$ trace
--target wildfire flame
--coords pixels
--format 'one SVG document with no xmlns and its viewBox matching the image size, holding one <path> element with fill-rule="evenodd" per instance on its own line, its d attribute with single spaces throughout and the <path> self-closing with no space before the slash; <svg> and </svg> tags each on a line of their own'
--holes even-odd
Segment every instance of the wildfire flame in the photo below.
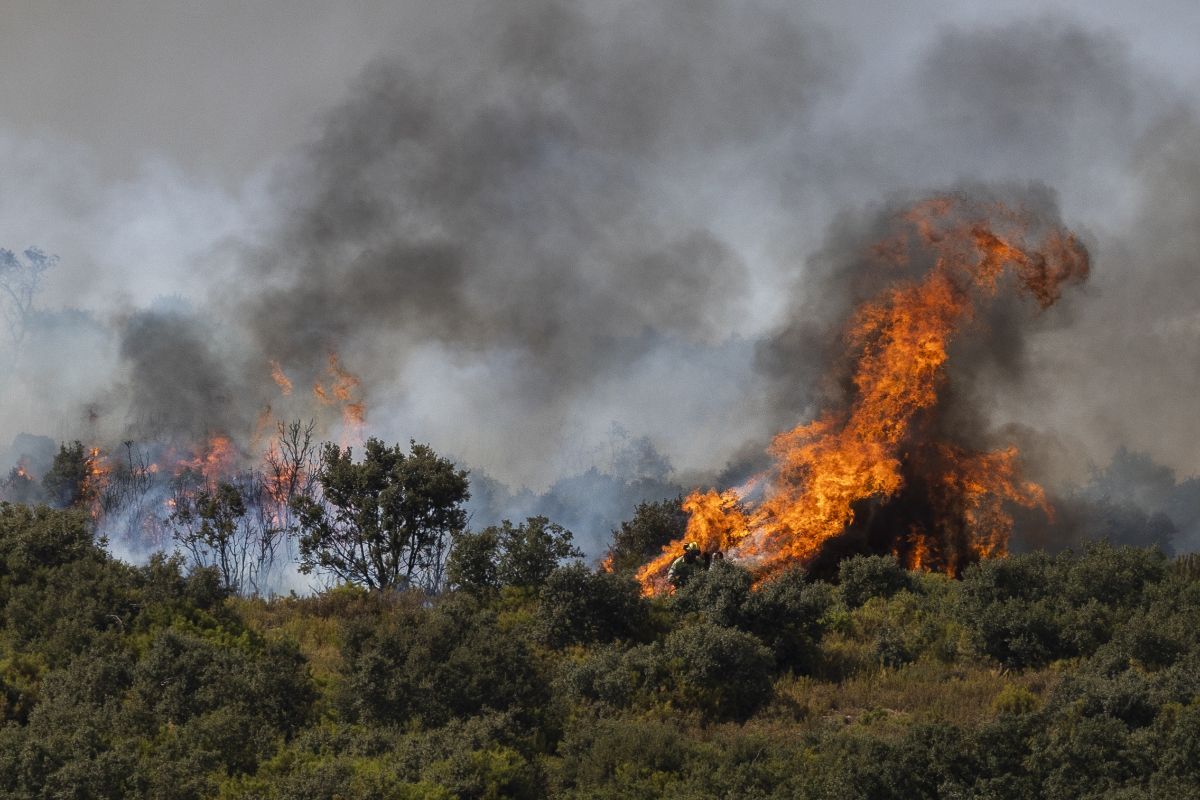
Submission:
<svg viewBox="0 0 1200 800">
<path fill-rule="evenodd" d="M 345 429 L 351 438 L 361 441 L 366 411 L 365 403 L 359 394 L 361 387 L 360 379 L 341 365 L 339 356 L 335 353 L 330 353 L 328 357 L 328 383 L 317 382 L 313 388 L 314 397 L 323 405 L 338 405 L 341 409 Z"/>
<path fill-rule="evenodd" d="M 188 469 L 204 478 L 205 483 L 214 484 L 234 474 L 240 466 L 243 459 L 231 437 L 224 434 L 214 434 L 191 458 L 178 460 L 175 470 L 176 476 Z"/>
<path fill-rule="evenodd" d="M 112 470 L 112 466 L 107 456 L 100 447 L 93 446 L 89 448 L 86 460 L 86 472 L 81 489 L 82 497 L 87 501 L 89 514 L 94 519 L 98 519 L 102 513 L 102 496 L 109 483 Z"/>
<path fill-rule="evenodd" d="M 272 360 L 269 363 L 271 370 L 271 376 L 273 380 L 279 388 L 282 395 L 286 397 L 291 395 L 293 388 L 292 382 L 284 372 L 279 362 Z"/>
<path fill-rule="evenodd" d="M 262 405 L 252 429 L 217 430 L 197 439 L 181 436 L 143 443 L 125 441 L 122 448 L 91 447 L 86 454 L 86 471 L 81 488 L 85 506 L 106 536 L 143 539 L 158 546 L 170 534 L 179 514 L 187 511 L 202 492 L 210 492 L 225 482 L 244 492 L 260 523 L 281 530 L 289 524 L 289 503 L 298 492 L 307 491 L 314 483 L 320 455 L 312 437 L 326 436 L 333 414 L 314 415 L 308 427 L 278 421 L 272 403 Z M 340 416 L 342 445 L 361 443 L 366 412 L 359 378 L 343 366 L 336 352 L 328 355 L 326 375 L 313 386 L 313 398 Z M 278 361 L 269 360 L 269 375 L 284 399 L 293 394 L 294 385 Z M 290 411 L 303 412 L 303 397 L 280 403 Z M 23 463 L 17 477 L 27 475 Z"/>
<path fill-rule="evenodd" d="M 930 420 L 944 386 L 949 344 L 975 317 L 978 303 L 996 295 L 1007 275 L 1043 309 L 1056 302 L 1064 284 L 1082 280 L 1090 270 L 1087 252 L 1069 231 L 1041 224 L 1028 212 L 994 203 L 973 203 L 961 197 L 937 197 L 912 206 L 897 219 L 902 232 L 871 250 L 883 269 L 907 265 L 916 256 L 928 256 L 932 266 L 919 278 L 902 278 L 854 311 L 844 331 L 845 346 L 853 364 L 850 399 L 844 407 L 825 411 L 816 420 L 776 436 L 770 448 L 774 466 L 754 481 L 762 486 L 761 497 L 750 503 L 744 490 L 692 492 L 682 506 L 691 515 L 684 540 L 697 542 L 705 551 L 720 550 L 751 569 L 761 581 L 792 565 L 810 563 L 830 540 L 846 532 L 863 504 L 893 502 L 904 490 L 919 491 L 930 522 L 916 520 L 896 536 L 892 550 L 908 567 L 958 572 L 973 560 L 1004 555 L 1013 521 L 1006 504 L 1050 510 L 1041 487 L 1021 478 L 1016 447 L 981 453 L 938 440 Z M 666 591 L 666 570 L 682 549 L 683 540 L 671 543 L 636 575 L 647 595 Z"/>
</svg>

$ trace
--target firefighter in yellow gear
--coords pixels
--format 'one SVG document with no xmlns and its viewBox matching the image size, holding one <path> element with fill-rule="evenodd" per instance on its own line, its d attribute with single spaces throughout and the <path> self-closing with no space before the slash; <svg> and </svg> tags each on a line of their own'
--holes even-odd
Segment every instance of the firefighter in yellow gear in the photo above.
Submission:
<svg viewBox="0 0 1200 800">
<path fill-rule="evenodd" d="M 703 571 L 704 564 L 701 558 L 701 548 L 696 542 L 689 542 L 685 545 L 683 554 L 672 562 L 667 575 L 667 580 L 674 588 L 679 589 L 697 573 Z"/>
</svg>

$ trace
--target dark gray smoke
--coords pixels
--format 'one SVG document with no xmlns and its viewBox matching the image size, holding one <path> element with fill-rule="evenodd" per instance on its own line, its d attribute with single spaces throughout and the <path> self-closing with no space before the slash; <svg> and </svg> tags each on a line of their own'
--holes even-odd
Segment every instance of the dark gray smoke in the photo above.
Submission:
<svg viewBox="0 0 1200 800">
<path fill-rule="evenodd" d="M 247 419 L 232 425 L 238 416 L 253 412 L 253 405 L 242 402 L 230 382 L 227 365 L 213 348 L 211 324 L 181 311 L 142 311 L 131 316 L 122 327 L 120 357 L 127 367 L 128 381 L 119 388 L 131 401 L 136 415 L 130 421 L 130 437 L 143 439 L 164 436 L 176 436 L 193 441 L 202 441 L 214 431 L 245 430 Z"/>
<path fill-rule="evenodd" d="M 598 457 L 614 420 L 649 441 L 670 467 L 653 489 L 737 481 L 758 466 L 770 435 L 809 418 L 841 392 L 837 331 L 850 306 L 876 286 L 862 279 L 861 256 L 896 203 L 944 189 L 1017 197 L 1082 233 L 1095 260 L 1090 286 L 1041 316 L 1016 303 L 990 310 L 991 339 L 964 341 L 956 355 L 951 423 L 990 444 L 1018 440 L 1034 476 L 1067 494 L 1123 445 L 1173 469 L 1181 485 L 1200 470 L 1198 283 L 1192 279 L 1200 229 L 1200 136 L 1191 86 L 1200 66 L 1178 28 L 1062 2 L 1052 18 L 971 3 L 809 8 L 778 2 L 575 3 L 526 0 L 504 4 L 365 3 L 278 29 L 229 2 L 191 38 L 166 11 L 147 17 L 122 0 L 108 19 L 89 16 L 60 55 L 71 68 L 24 75 L 8 60 L 28 51 L 31 30 L 73 35 L 22 5 L 0 31 L 0 100 L 58 125 L 46 132 L 24 118 L 0 124 L 0 222 L 11 247 L 34 241 L 64 257 L 41 299 L 43 309 L 0 389 L 0 443 L 27 429 L 59 441 L 248 434 L 269 404 L 277 419 L 324 414 L 327 436 L 338 436 L 336 410 L 314 408 L 312 384 L 329 381 L 329 353 L 361 379 L 369 432 L 397 442 L 415 436 L 498 478 L 495 507 L 538 511 L 521 498 L 541 496 L 570 476 L 594 474 L 595 496 L 627 504 L 639 470 Z M 112 55 L 150 46 L 166 43 L 172 61 L 133 71 Z M 212 60 L 212 40 L 240 42 L 277 71 L 267 76 L 244 59 Z M 296 386 L 286 398 L 269 378 L 274 359 Z M 12 87 L 43 86 L 32 107 Z M 1187 19 L 1188 7 L 1174 6 L 1160 18 Z"/>
<path fill-rule="evenodd" d="M 847 407 L 858 354 L 850 352 L 845 338 L 852 313 L 865 302 L 879 299 L 887 288 L 907 282 L 919 282 L 933 266 L 934 251 L 915 246 L 902 266 L 881 255 L 878 248 L 884 243 L 914 236 L 914 229 L 904 216 L 914 205 L 930 197 L 949 198 L 957 208 L 951 213 L 964 221 L 991 222 L 989 208 L 1001 206 L 1026 213 L 1030 220 L 1027 233 L 1032 246 L 1049 229 L 1065 229 L 1055 193 L 1043 184 L 1033 183 L 1024 185 L 962 184 L 925 196 L 911 192 L 897 193 L 886 201 L 841 214 L 830 227 L 822 248 L 807 261 L 803 279 L 798 282 L 782 327 L 759 342 L 756 363 L 775 404 L 777 426 L 794 425 L 798 418 L 811 417 L 820 411 Z M 991 430 L 991 396 L 995 386 L 1021 384 L 1030 368 L 1029 341 L 1037 335 L 1069 323 L 1079 281 L 1069 281 L 1060 303 L 1043 310 L 1029 294 L 1007 281 L 995 297 L 979 302 L 973 319 L 950 344 L 946 386 L 941 389 L 938 413 L 939 436 L 975 448 L 988 446 Z M 1004 225 L 998 215 L 994 224 Z"/>
<path fill-rule="evenodd" d="M 1019 551 L 1040 548 L 1056 551 L 1071 548 L 1079 549 L 1092 540 L 1107 540 L 1116 545 L 1157 546 L 1168 554 L 1194 551 L 1200 548 L 1200 478 L 1179 480 L 1173 470 L 1158 463 L 1144 453 L 1136 453 L 1120 448 L 1106 467 L 1095 470 L 1086 483 L 1061 492 L 1052 498 L 1055 514 L 1050 521 L 1027 512 L 1018 515 L 1014 548 Z"/>
<path fill-rule="evenodd" d="M 709 217 L 681 194 L 702 191 L 714 174 L 695 174 L 696 167 L 743 157 L 782 130 L 802 129 L 829 71 L 814 40 L 793 17 L 759 5 L 677 2 L 622 8 L 602 24 L 570 4 L 537 0 L 492 10 L 464 35 L 471 44 L 452 74 L 390 60 L 377 64 L 355 85 L 350 98 L 329 115 L 325 132 L 281 184 L 289 205 L 283 229 L 250 257 L 252 296 L 234 299 L 258 349 L 301 371 L 333 349 L 377 353 L 366 379 L 382 383 L 396 378 L 412 348 L 437 343 L 472 358 L 504 354 L 522 375 L 526 412 L 553 417 L 648 353 L 676 341 L 712 343 L 726 337 L 746 311 L 751 277 L 745 263 Z"/>
</svg>

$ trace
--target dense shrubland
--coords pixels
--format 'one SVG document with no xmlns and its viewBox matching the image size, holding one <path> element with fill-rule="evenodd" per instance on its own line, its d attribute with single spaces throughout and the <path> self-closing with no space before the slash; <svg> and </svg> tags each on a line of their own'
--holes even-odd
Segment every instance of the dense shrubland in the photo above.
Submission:
<svg viewBox="0 0 1200 800">
<path fill-rule="evenodd" d="M 642 505 L 614 537 L 613 573 L 580 564 L 569 533 L 543 517 L 456 535 L 446 567 L 448 589 L 437 595 L 343 584 L 310 597 L 236 597 L 216 567 L 158 556 L 142 567 L 115 561 L 96 542 L 83 512 L 0 504 L 0 797 L 443 798 L 458 797 L 1145 798 L 1200 794 L 1200 571 L 1192 560 L 1171 561 L 1157 551 L 1097 545 L 1082 553 L 1020 555 L 972 566 L 960 580 L 906 572 L 887 556 L 843 561 L 834 582 L 815 581 L 796 569 L 756 589 L 740 567 L 720 561 L 671 598 L 644 599 L 629 575 L 639 556 L 677 533 L 680 520 L 668 503 Z"/>
</svg>

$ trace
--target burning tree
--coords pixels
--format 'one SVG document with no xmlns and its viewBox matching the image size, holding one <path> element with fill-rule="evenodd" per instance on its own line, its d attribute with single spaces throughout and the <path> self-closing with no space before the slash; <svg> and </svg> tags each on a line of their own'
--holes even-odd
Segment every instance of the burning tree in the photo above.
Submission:
<svg viewBox="0 0 1200 800">
<path fill-rule="evenodd" d="M 8 478 L 0 483 L 0 500 L 20 504 L 33 505 L 43 499 L 42 489 L 29 472 L 23 460 L 10 470 Z"/>
<path fill-rule="evenodd" d="M 305 424 L 297 420 L 286 424 L 277 423 L 277 436 L 264 458 L 263 475 L 266 502 L 258 506 L 262 529 L 271 531 L 272 535 L 263 537 L 260 549 L 265 566 L 264 575 L 280 560 L 293 564 L 297 555 L 293 548 L 300 526 L 294 509 L 305 499 L 311 499 L 317 494 L 320 456 L 315 438 L 316 422 L 312 420 Z"/>
<path fill-rule="evenodd" d="M 326 571 L 342 579 L 376 589 L 417 586 L 432 591 L 440 586 L 452 536 L 466 525 L 466 512 L 461 506 L 469 497 L 467 474 L 426 445 L 410 442 L 410 452 L 406 455 L 398 444 L 391 447 L 372 437 L 366 443 L 362 462 L 354 462 L 351 448 L 328 443 L 324 448 L 319 474 L 320 498 L 300 497 L 294 503 L 302 533 L 299 540 L 301 572 Z"/>
<path fill-rule="evenodd" d="M 292 543 L 300 528 L 293 508 L 312 502 L 317 486 L 318 464 L 314 439 L 315 422 L 277 425 L 277 436 L 266 454 L 261 469 L 226 469 L 220 448 L 210 448 L 204 458 L 196 458 L 173 479 L 169 521 L 174 529 L 174 537 L 195 565 L 218 567 L 226 586 L 237 593 L 261 593 L 270 589 L 274 572 L 281 563 L 293 563 Z"/>
<path fill-rule="evenodd" d="M 77 440 L 70 445 L 61 444 L 59 451 L 55 456 L 51 468 L 43 478 L 43 488 L 51 504 L 61 508 L 92 506 L 99 497 L 99 488 L 95 480 L 99 469 L 97 457 L 97 451 L 86 449 L 81 441 Z"/>
<path fill-rule="evenodd" d="M 893 236 L 873 248 L 874 268 L 892 279 L 884 289 L 853 311 L 842 336 L 849 369 L 846 400 L 813 421 L 776 436 L 770 450 L 775 465 L 745 490 L 695 492 L 683 502 L 690 515 L 686 536 L 707 550 L 720 549 L 751 568 L 761 580 L 795 564 L 809 564 L 840 537 L 856 529 L 872 548 L 892 552 L 909 568 L 939 569 L 955 574 L 973 560 L 1005 554 L 1012 518 L 1005 506 L 1013 504 L 1050 511 L 1041 487 L 1021 477 L 1016 447 L 980 452 L 946 437 L 940 411 L 951 344 L 1003 288 L 1029 296 L 1042 310 L 1055 302 L 1065 284 L 1082 280 L 1090 270 L 1087 252 L 1072 234 L 1024 209 L 948 195 L 917 203 L 892 219 Z M 682 547 L 679 539 L 637 573 L 648 594 L 664 590 L 666 569 Z"/>
</svg>

